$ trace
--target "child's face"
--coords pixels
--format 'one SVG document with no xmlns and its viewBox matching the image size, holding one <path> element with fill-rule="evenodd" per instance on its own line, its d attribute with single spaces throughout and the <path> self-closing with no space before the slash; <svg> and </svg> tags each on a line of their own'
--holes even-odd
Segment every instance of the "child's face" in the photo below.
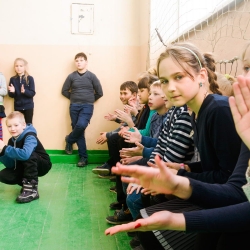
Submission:
<svg viewBox="0 0 250 250">
<path fill-rule="evenodd" d="M 250 77 L 250 45 L 249 45 L 245 53 L 245 57 L 243 59 L 243 72 L 244 76 L 249 77 Z"/>
<path fill-rule="evenodd" d="M 23 61 L 19 60 L 17 61 L 16 61 L 14 66 L 15 70 L 16 73 L 21 76 L 22 75 L 25 73 L 25 66 Z"/>
<path fill-rule="evenodd" d="M 142 88 L 138 90 L 138 95 L 140 104 L 146 104 L 148 103 L 149 93 L 148 89 L 146 88 Z"/>
<path fill-rule="evenodd" d="M 8 130 L 10 134 L 14 137 L 16 137 L 20 135 L 24 130 L 26 126 L 26 124 L 21 122 L 19 118 L 11 118 L 13 119 L 8 119 L 6 123 L 7 127 Z"/>
<path fill-rule="evenodd" d="M 75 59 L 75 63 L 77 70 L 81 71 L 86 69 L 87 65 L 87 61 L 83 58 L 85 57 L 79 57 Z"/>
<path fill-rule="evenodd" d="M 166 101 L 165 95 L 163 91 L 160 87 L 156 87 L 152 86 L 151 85 L 150 92 L 148 100 L 148 105 L 151 110 L 155 110 L 162 109 L 164 106 L 165 108 L 165 99 Z"/>
<path fill-rule="evenodd" d="M 120 90 L 120 99 L 124 105 L 128 104 L 128 100 L 134 96 L 136 97 L 136 93 L 132 93 L 127 87 L 126 89 Z"/>
<path fill-rule="evenodd" d="M 159 65 L 159 74 L 162 88 L 168 100 L 175 106 L 182 106 L 185 104 L 189 104 L 195 98 L 199 91 L 199 84 L 200 80 L 199 77 L 195 76 L 194 72 L 190 68 L 190 72 L 194 76 L 194 80 L 190 78 L 184 70 L 175 62 L 169 57 L 162 60 Z"/>
</svg>

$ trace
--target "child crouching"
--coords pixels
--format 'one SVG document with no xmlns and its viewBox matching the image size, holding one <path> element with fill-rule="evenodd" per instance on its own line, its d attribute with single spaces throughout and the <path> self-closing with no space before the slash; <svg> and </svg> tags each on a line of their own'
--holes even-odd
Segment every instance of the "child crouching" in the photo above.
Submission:
<svg viewBox="0 0 250 250">
<path fill-rule="evenodd" d="M 9 140 L 7 145 L 2 141 L 0 141 L 0 162 L 3 163 L 6 168 L 0 171 L 0 182 L 12 185 L 17 184 L 22 186 L 21 192 L 15 200 L 19 203 L 27 203 L 39 198 L 38 189 L 38 177 L 43 176 L 48 173 L 51 168 L 52 164 L 49 156 L 46 152 L 43 146 L 37 137 L 36 129 L 30 124 L 25 123 L 24 115 L 18 111 L 14 111 L 7 116 L 6 121 L 7 128 L 12 137 Z"/>
</svg>

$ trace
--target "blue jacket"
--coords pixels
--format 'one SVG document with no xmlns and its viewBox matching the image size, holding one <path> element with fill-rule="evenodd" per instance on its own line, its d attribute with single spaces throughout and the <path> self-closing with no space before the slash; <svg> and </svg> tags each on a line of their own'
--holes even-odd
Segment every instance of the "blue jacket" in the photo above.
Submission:
<svg viewBox="0 0 250 250">
<path fill-rule="evenodd" d="M 8 90 L 8 95 L 12 98 L 14 98 L 14 108 L 16 111 L 20 110 L 24 110 L 33 109 L 34 107 L 33 97 L 36 95 L 35 88 L 34 80 L 32 76 L 28 76 L 27 79 L 28 79 L 28 83 L 27 84 L 24 76 L 20 77 L 21 76 L 15 76 L 10 78 L 9 86 L 11 86 L 11 83 L 15 88 L 15 92 L 13 93 L 9 91 Z M 25 91 L 24 93 L 21 93 L 21 86 L 24 85 Z"/>
<path fill-rule="evenodd" d="M 16 161 L 24 161 L 28 160 L 33 152 L 36 148 L 38 144 L 38 142 L 37 138 L 33 135 L 28 135 L 25 139 L 24 143 L 23 148 L 16 148 L 15 145 L 24 138 L 26 134 L 31 132 L 35 134 L 36 135 L 37 134 L 36 130 L 33 126 L 32 124 L 27 124 L 26 128 L 24 130 L 16 140 L 13 136 L 10 140 L 9 139 L 8 145 L 4 146 L 1 153 L 0 154 L 0 162 L 4 164 L 6 168 L 12 168 L 16 166 Z M 13 144 L 15 146 L 10 146 L 9 144 Z"/>
</svg>

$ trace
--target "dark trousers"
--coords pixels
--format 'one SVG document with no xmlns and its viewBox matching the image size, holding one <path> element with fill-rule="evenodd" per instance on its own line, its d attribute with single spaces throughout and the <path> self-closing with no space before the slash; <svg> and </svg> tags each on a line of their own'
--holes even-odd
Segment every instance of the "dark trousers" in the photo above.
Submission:
<svg viewBox="0 0 250 250">
<path fill-rule="evenodd" d="M 250 231 L 246 231 L 248 232 L 242 232 L 222 233 L 198 233 L 196 238 L 194 250 L 200 250 L 198 249 L 207 250 L 213 249 L 218 250 L 227 250 L 244 249 L 248 249 L 249 247 L 249 239 Z"/>
<path fill-rule="evenodd" d="M 244 249 L 248 249 L 250 231 L 246 231 L 248 232 L 243 232 L 221 233 L 198 233 L 196 237 L 195 244 L 195 246 L 191 249 L 198 250 L 229 250 Z M 142 245 L 145 250 L 162 250 L 164 249 L 153 233 L 154 232 L 148 231 L 150 232 L 137 232 L 137 235 Z"/>
<path fill-rule="evenodd" d="M 109 138 L 107 142 L 109 154 L 109 160 L 108 158 L 107 162 L 111 167 L 116 165 L 117 162 L 120 161 L 120 157 L 118 145 L 118 140 L 119 142 L 120 137 L 118 133 L 113 133 Z"/>
<path fill-rule="evenodd" d="M 51 162 L 42 158 L 35 152 L 33 152 L 30 157 L 27 161 L 17 161 L 16 163 L 16 167 L 14 168 L 6 168 L 0 171 L 0 182 L 2 182 L 6 184 L 14 185 L 15 184 L 22 185 L 22 181 L 25 177 L 28 181 L 34 180 L 38 182 L 38 177 L 43 176 L 48 173 L 52 166 Z"/>
<path fill-rule="evenodd" d="M 94 106 L 93 104 L 70 104 L 70 113 L 71 121 L 72 131 L 68 136 L 68 140 L 67 138 L 68 143 L 72 144 L 77 143 L 79 155 L 81 159 L 82 157 L 86 159 L 88 158 L 86 145 L 85 134 L 85 130 L 90 122 L 91 118 L 93 114 Z"/>
<path fill-rule="evenodd" d="M 33 116 L 34 109 L 30 109 L 26 110 L 15 110 L 20 112 L 24 115 L 25 121 L 27 124 L 29 123 L 32 124 Z"/>
<path fill-rule="evenodd" d="M 123 138 L 117 133 L 113 134 L 109 137 L 108 142 L 109 155 L 110 157 L 108 161 L 107 162 L 111 167 L 116 165 L 117 162 L 120 162 L 120 152 L 119 152 L 122 148 L 129 147 L 133 146 L 135 144 L 130 144 L 125 142 Z M 120 175 L 116 175 L 116 184 L 117 196 L 117 200 L 119 203 L 124 205 L 124 209 L 127 209 L 126 200 L 126 194 L 124 193 Z"/>
</svg>

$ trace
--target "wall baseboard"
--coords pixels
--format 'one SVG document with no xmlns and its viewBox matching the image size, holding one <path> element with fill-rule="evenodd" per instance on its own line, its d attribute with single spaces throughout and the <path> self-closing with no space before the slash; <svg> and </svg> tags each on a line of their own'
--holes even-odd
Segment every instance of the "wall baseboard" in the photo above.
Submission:
<svg viewBox="0 0 250 250">
<path fill-rule="evenodd" d="M 50 156 L 52 164 L 53 163 L 60 163 L 75 164 L 78 162 L 79 158 L 78 151 L 76 150 L 74 150 L 72 155 L 69 155 L 65 154 L 64 150 L 46 150 L 46 151 Z M 109 157 L 108 150 L 88 150 L 88 163 L 92 164 L 96 164 L 100 163 L 101 164 L 105 163 L 108 159 Z"/>
</svg>

